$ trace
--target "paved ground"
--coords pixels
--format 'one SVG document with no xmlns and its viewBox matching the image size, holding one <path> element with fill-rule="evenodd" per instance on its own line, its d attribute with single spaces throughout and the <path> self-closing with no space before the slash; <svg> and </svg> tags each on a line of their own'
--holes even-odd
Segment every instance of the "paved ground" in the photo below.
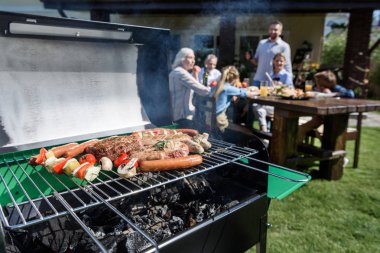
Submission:
<svg viewBox="0 0 380 253">
<path fill-rule="evenodd" d="M 363 113 L 368 117 L 362 121 L 362 126 L 375 127 L 380 127 L 380 113 L 372 112 L 365 112 L 367 113 Z M 354 120 L 350 119 L 349 124 L 351 126 L 355 126 L 356 124 L 356 120 Z"/>
</svg>

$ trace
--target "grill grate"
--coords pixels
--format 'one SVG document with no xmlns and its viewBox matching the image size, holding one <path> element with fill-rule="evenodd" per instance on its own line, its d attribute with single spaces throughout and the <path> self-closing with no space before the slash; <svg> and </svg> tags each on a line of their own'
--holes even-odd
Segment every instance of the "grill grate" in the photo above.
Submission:
<svg viewBox="0 0 380 253">
<path fill-rule="evenodd" d="M 253 149 L 235 146 L 236 145 L 217 140 L 212 140 L 212 147 L 208 152 L 203 155 L 203 164 L 181 171 L 170 171 L 155 173 L 143 173 L 129 179 L 119 177 L 116 172 L 112 171 L 108 172 L 102 171 L 99 177 L 92 182 L 85 182 L 63 175 L 50 174 L 46 169 L 41 166 L 31 166 L 27 164 L 28 156 L 23 159 L 16 159 L 9 161 L 0 161 L 0 178 L 5 189 L 1 194 L 1 198 L 8 203 L 5 208 L 1 208 L 1 217 L 5 227 L 13 229 L 20 228 L 31 225 L 60 216 L 65 215 L 71 210 L 74 212 L 80 211 L 106 202 L 106 203 L 163 185 L 216 168 L 243 158 L 251 156 L 258 152 Z"/>
<path fill-rule="evenodd" d="M 188 177 L 203 173 L 228 164 L 238 164 L 244 167 L 290 181 L 299 182 L 305 182 L 309 179 L 296 180 L 277 175 L 255 167 L 266 168 L 271 164 L 254 158 L 258 151 L 250 148 L 237 146 L 223 141 L 211 139 L 212 148 L 203 154 L 203 163 L 186 170 L 178 170 L 150 173 L 141 173 L 130 179 L 119 177 L 115 171 L 101 171 L 100 175 L 91 183 L 67 176 L 49 173 L 43 166 L 32 166 L 27 163 L 29 158 L 25 155 L 21 158 L 14 156 L 14 159 L 0 159 L 0 178 L 2 186 L 0 194 L 2 205 L 0 216 L 5 227 L 11 230 L 22 228 L 70 215 L 102 252 L 106 252 L 104 245 L 99 241 L 96 235 L 84 222 L 78 215 L 81 211 L 102 205 L 115 214 L 124 222 L 126 222 L 133 231 L 146 241 L 145 245 L 158 251 L 158 243 L 115 207 L 113 202 L 135 194 L 172 183 L 180 180 L 184 180 Z M 249 159 L 250 165 L 246 164 Z"/>
</svg>

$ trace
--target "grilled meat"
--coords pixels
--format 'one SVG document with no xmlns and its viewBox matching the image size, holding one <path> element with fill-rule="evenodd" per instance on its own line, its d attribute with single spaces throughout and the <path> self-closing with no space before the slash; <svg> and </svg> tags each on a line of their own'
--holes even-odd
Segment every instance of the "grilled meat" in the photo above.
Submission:
<svg viewBox="0 0 380 253">
<path fill-rule="evenodd" d="M 131 151 L 135 151 L 144 150 L 140 137 L 130 135 L 132 136 L 115 136 L 104 139 L 100 141 L 93 146 L 86 149 L 86 152 L 93 154 L 99 161 L 103 157 L 109 157 L 112 161 L 116 159 L 121 153 L 130 153 Z"/>
<path fill-rule="evenodd" d="M 181 142 L 177 141 L 162 141 L 158 142 L 154 145 L 150 147 L 143 150 L 137 151 L 131 151 L 130 154 L 130 158 L 137 158 L 140 160 L 159 160 L 175 158 L 184 157 L 188 155 L 189 153 L 189 147 L 185 144 Z"/>
</svg>

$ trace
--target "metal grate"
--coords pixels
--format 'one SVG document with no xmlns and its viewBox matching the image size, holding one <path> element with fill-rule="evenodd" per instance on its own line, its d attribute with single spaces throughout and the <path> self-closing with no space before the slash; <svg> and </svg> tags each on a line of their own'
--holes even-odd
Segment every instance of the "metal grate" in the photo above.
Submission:
<svg viewBox="0 0 380 253">
<path fill-rule="evenodd" d="M 212 140 L 212 147 L 207 153 L 203 154 L 203 164 L 181 171 L 171 171 L 151 173 L 143 173 L 129 179 L 119 177 L 117 173 L 113 171 L 102 171 L 99 177 L 92 182 L 85 182 L 63 175 L 58 175 L 49 173 L 41 166 L 31 166 L 27 164 L 28 157 L 11 161 L 4 161 L 0 162 L 0 178 L 5 190 L 1 193 L 1 198 L 9 203 L 5 207 L 1 209 L 1 218 L 5 227 L 13 229 L 20 228 L 38 223 L 50 219 L 89 208 L 106 202 L 107 203 L 139 192 L 144 191 L 213 169 L 238 160 L 242 158 L 254 155 L 258 152 L 253 149 L 243 147 L 217 140 Z"/>
<path fill-rule="evenodd" d="M 239 146 L 218 140 L 211 140 L 212 148 L 203 154 L 203 163 L 189 169 L 150 173 L 141 173 L 130 179 L 119 177 L 115 171 L 102 171 L 98 178 L 91 182 L 82 181 L 64 174 L 60 175 L 50 173 L 41 166 L 32 166 L 27 164 L 29 157 L 26 156 L 0 160 L 0 173 L 1 187 L 0 198 L 3 204 L 0 210 L 0 216 L 5 227 L 11 230 L 22 228 L 43 222 L 66 215 L 70 215 L 90 237 L 102 252 L 107 252 L 104 246 L 96 237 L 91 229 L 86 226 L 77 213 L 83 210 L 100 205 L 104 205 L 121 219 L 128 223 L 132 229 L 142 236 L 149 246 L 158 251 L 158 243 L 131 221 L 112 204 L 112 202 L 140 192 L 146 191 L 157 187 L 166 185 L 185 178 L 209 171 L 227 164 L 239 164 L 252 170 L 271 175 L 290 181 L 307 181 L 307 179 L 295 180 L 273 174 L 267 171 L 250 166 L 246 163 L 247 159 L 255 163 L 267 165 L 271 164 L 258 160 L 253 156 L 259 152 L 254 149 Z"/>
</svg>

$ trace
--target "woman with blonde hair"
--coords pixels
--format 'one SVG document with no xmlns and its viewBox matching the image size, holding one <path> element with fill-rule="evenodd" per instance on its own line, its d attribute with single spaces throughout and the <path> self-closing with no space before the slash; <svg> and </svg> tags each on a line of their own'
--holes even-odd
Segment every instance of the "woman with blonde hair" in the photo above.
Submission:
<svg viewBox="0 0 380 253">
<path fill-rule="evenodd" d="M 240 86 L 240 76 L 238 70 L 233 66 L 227 66 L 222 69 L 222 75 L 220 80 L 217 85 L 211 88 L 211 96 L 215 99 L 216 107 L 216 120 L 219 130 L 223 133 L 228 126 L 228 119 L 226 113 L 227 108 L 230 106 L 232 97 L 234 96 L 245 97 L 252 97 L 256 95 L 251 88 L 238 88 L 235 86 Z"/>
</svg>

